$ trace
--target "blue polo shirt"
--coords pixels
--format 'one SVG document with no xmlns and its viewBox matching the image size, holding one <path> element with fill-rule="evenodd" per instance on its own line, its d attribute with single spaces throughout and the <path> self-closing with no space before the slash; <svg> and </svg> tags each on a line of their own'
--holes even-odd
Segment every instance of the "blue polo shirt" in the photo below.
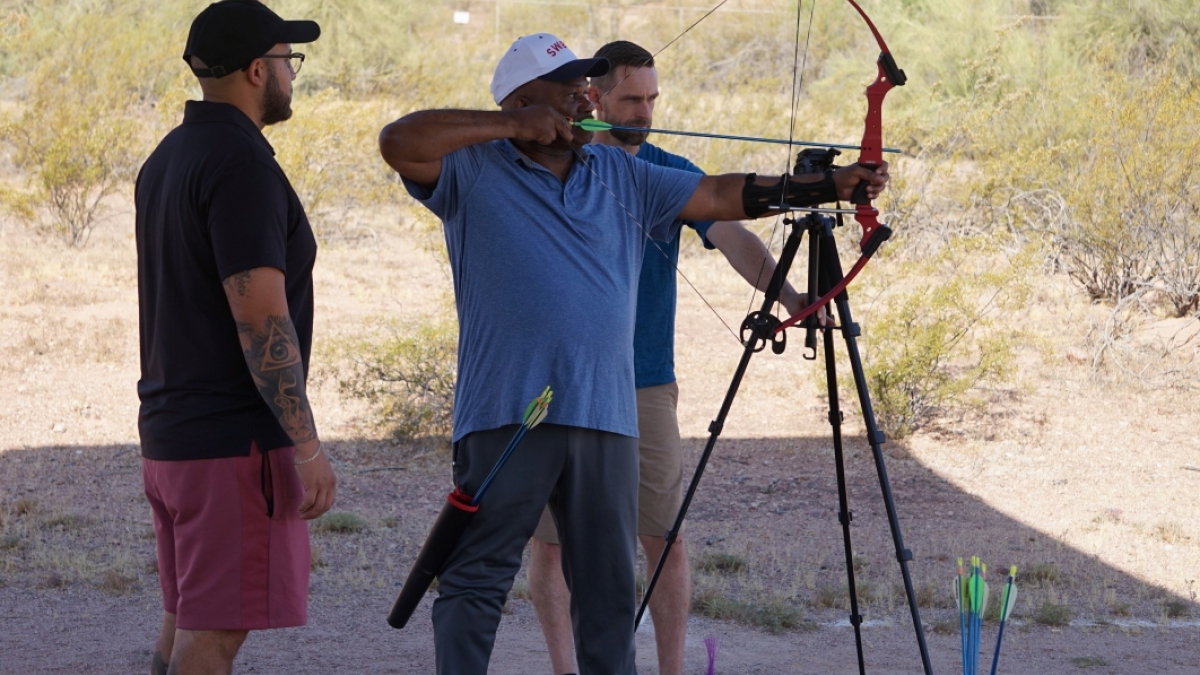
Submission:
<svg viewBox="0 0 1200 675">
<path fill-rule="evenodd" d="M 676 281 L 680 244 L 677 236 L 669 243 L 647 240 L 638 289 L 637 310 L 634 341 L 635 381 L 637 389 L 670 383 L 676 380 L 674 369 L 674 343 L 677 289 Z M 649 143 L 642 143 L 636 157 L 649 163 L 703 175 L 703 171 L 687 159 L 663 150 Z M 706 234 L 713 221 L 684 222 L 696 231 L 707 249 L 716 248 L 706 239 Z"/>
<path fill-rule="evenodd" d="M 443 158 L 440 178 L 432 191 L 405 179 L 406 189 L 442 220 L 451 264 L 460 326 L 453 441 L 473 432 L 519 423 L 528 403 L 548 385 L 556 392 L 546 422 L 612 432 L 633 437 L 638 435 L 633 359 L 633 338 L 637 287 L 647 235 L 669 242 L 677 231 L 676 216 L 695 191 L 701 176 L 640 161 L 619 148 L 592 145 L 580 150 L 588 165 L 576 160 L 565 181 L 518 152 L 507 139 L 463 148 Z"/>
</svg>

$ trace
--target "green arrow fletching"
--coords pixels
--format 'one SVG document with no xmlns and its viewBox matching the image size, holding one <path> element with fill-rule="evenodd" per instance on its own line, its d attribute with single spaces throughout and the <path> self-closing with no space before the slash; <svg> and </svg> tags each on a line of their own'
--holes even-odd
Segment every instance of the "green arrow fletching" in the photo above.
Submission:
<svg viewBox="0 0 1200 675">
<path fill-rule="evenodd" d="M 552 399 L 553 393 L 548 385 L 541 395 L 536 398 L 530 403 L 525 412 L 523 419 L 523 423 L 527 428 L 531 429 L 541 423 L 546 417 L 548 410 L 548 406 Z"/>
<path fill-rule="evenodd" d="M 1016 566 L 1012 566 L 1005 590 L 1002 609 L 1001 620 L 1004 621 L 1008 619 L 1015 605 L 1018 593 L 1018 589 L 1015 583 Z"/>
<path fill-rule="evenodd" d="M 573 125 L 581 128 L 586 131 L 592 132 L 607 131 L 612 129 L 612 125 L 594 118 L 588 118 L 573 122 Z"/>
</svg>

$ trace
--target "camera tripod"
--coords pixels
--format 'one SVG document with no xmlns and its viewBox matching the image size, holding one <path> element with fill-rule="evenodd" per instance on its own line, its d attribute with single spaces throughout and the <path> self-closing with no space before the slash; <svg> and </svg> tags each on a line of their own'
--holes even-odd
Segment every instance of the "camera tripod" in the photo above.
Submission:
<svg viewBox="0 0 1200 675">
<path fill-rule="evenodd" d="M 880 486 L 925 674 L 932 675 L 932 668 L 908 564 L 914 556 L 904 545 L 882 450 L 885 438 L 876 423 L 857 343 L 861 330 L 852 318 L 847 293 L 843 289 L 831 302 L 839 325 L 821 326 L 816 313 L 804 319 L 806 359 L 816 360 L 816 332 L 821 331 L 822 337 L 839 502 L 838 518 L 841 524 L 850 602 L 850 623 L 854 627 L 859 674 L 865 675 L 861 628 L 862 620 L 858 606 L 850 528 L 853 516 L 848 505 L 841 427 L 844 418 L 840 409 L 833 332 L 840 331 L 843 335 Z M 791 229 L 768 287 L 761 309 L 748 315 L 740 327 L 744 350 L 718 414 L 708 428 L 710 434 L 671 529 L 665 535 L 665 547 L 647 587 L 635 621 L 640 624 L 671 549 L 677 537 L 751 358 L 770 344 L 773 353 L 782 354 L 786 347 L 786 333 L 780 330 L 781 321 L 771 314 L 804 234 L 808 233 L 808 298 L 818 298 L 828 293 L 843 280 L 843 275 L 833 232 L 835 225 L 841 226 L 841 209 L 826 210 L 837 214 L 837 220 L 814 209 L 794 209 L 784 206 L 781 211 L 809 211 L 799 219 L 789 215 L 783 220 Z M 831 168 L 833 159 L 838 153 L 836 149 L 802 150 L 797 162 L 795 173 L 823 172 Z M 884 226 L 869 245 L 867 256 L 891 233 Z"/>
</svg>

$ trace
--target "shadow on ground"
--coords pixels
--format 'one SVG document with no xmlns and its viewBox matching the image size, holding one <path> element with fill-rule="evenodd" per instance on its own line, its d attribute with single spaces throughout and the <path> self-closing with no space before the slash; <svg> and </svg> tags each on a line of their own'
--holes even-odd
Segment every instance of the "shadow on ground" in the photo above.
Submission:
<svg viewBox="0 0 1200 675">
<path fill-rule="evenodd" d="M 0 449 L 0 616 L 6 617 L 0 636 L 0 673 L 142 671 L 156 627 L 159 597 L 150 514 L 141 489 L 140 458 L 135 445 L 102 445 Z M 1002 514 L 904 455 L 886 459 L 905 544 L 915 554 L 911 569 L 937 670 L 948 672 L 958 656 L 957 615 L 951 596 L 955 557 L 978 555 L 991 565 L 993 594 L 1009 564 L 1021 567 L 1021 594 L 1013 626 L 1014 672 L 1048 672 L 1067 663 L 1115 666 L 1100 672 L 1145 672 L 1120 665 L 1173 673 L 1193 672 L 1198 609 L 1193 599 L 1175 595 Z M 744 609 L 744 627 L 695 616 L 691 630 L 727 636 L 723 653 L 733 672 L 826 672 L 823 658 L 839 672 L 852 672 L 853 637 L 847 625 L 846 584 L 832 452 L 828 438 L 722 439 L 702 481 L 686 529 L 699 597 L 720 598 Z M 396 634 L 381 621 L 449 486 L 449 452 L 435 445 L 403 446 L 353 438 L 329 443 L 340 477 L 338 511 L 349 526 L 332 528 L 315 523 L 311 626 L 256 638 L 245 654 L 252 672 L 335 672 L 358 658 L 375 672 L 431 672 L 433 667 L 426 607 L 419 610 L 413 628 Z M 847 439 L 847 471 L 856 565 L 866 618 L 867 660 L 894 672 L 920 672 L 920 663 L 874 465 L 862 439 Z M 492 673 L 544 671 L 544 646 L 519 578 L 499 640 Z M 703 671 L 702 633 L 689 640 L 689 666 Z M 640 635 L 642 672 L 654 673 L 652 638 Z M 704 439 L 684 441 L 694 463 Z M 719 558 L 741 560 L 741 565 L 704 565 Z M 779 623 L 780 611 L 796 621 Z"/>
</svg>

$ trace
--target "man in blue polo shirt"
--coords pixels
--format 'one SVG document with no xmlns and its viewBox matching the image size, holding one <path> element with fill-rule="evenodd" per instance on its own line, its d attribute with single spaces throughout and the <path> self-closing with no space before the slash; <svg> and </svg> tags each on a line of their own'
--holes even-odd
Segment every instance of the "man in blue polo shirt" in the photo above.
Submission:
<svg viewBox="0 0 1200 675">
<path fill-rule="evenodd" d="M 682 502 L 683 458 L 677 415 L 678 388 L 674 370 L 674 340 L 677 290 L 676 277 L 680 243 L 678 238 L 669 243 L 647 241 L 639 280 L 634 345 L 639 431 L 639 467 L 638 536 L 646 555 L 648 571 L 654 569 L 665 547 L 665 534 L 673 524 Z M 653 54 L 629 41 L 617 41 L 602 46 L 594 55 L 609 60 L 611 68 L 605 75 L 592 78 L 588 93 L 600 120 L 623 127 L 650 127 L 659 92 Z M 554 522 L 545 511 L 534 535 L 529 573 L 531 595 L 545 634 L 554 675 L 572 674 L 574 664 L 568 592 L 561 572 L 560 549 Z M 691 580 L 684 538 L 680 534 L 672 548 L 650 604 L 658 655 L 659 674 L 681 675 L 691 594 Z M 759 237 L 735 221 L 688 221 L 707 249 L 717 248 L 749 283 L 765 291 L 775 271 L 775 261 Z M 597 133 L 596 142 L 617 147 L 652 164 L 703 174 L 691 161 L 647 143 L 647 132 L 617 130 Z M 790 316 L 805 307 L 805 298 L 785 281 L 779 299 Z"/>
<path fill-rule="evenodd" d="M 501 111 L 434 110 L 414 112 L 386 126 L 380 136 L 381 155 L 402 177 L 408 191 L 443 221 L 453 274 L 460 333 L 453 437 L 454 481 L 468 495 L 476 490 L 518 425 L 527 402 L 549 385 L 556 393 L 546 421 L 531 432 L 495 481 L 439 577 L 439 597 L 433 609 L 437 670 L 444 675 L 485 675 L 503 604 L 543 508 L 549 504 L 559 530 L 581 673 L 634 674 L 633 637 L 638 455 L 633 340 L 637 285 L 646 237 L 670 241 L 680 220 L 734 220 L 765 215 L 771 203 L 813 204 L 848 197 L 859 181 L 867 180 L 872 197 L 887 183 L 886 172 L 851 166 L 827 176 L 748 180 L 743 174 L 708 176 L 654 166 L 618 148 L 589 144 L 593 135 L 572 126 L 594 110 L 587 96 L 587 79 L 608 72 L 605 59 L 578 59 L 560 39 L 544 33 L 521 37 L 505 52 L 494 73 L 491 92 Z"/>
</svg>

